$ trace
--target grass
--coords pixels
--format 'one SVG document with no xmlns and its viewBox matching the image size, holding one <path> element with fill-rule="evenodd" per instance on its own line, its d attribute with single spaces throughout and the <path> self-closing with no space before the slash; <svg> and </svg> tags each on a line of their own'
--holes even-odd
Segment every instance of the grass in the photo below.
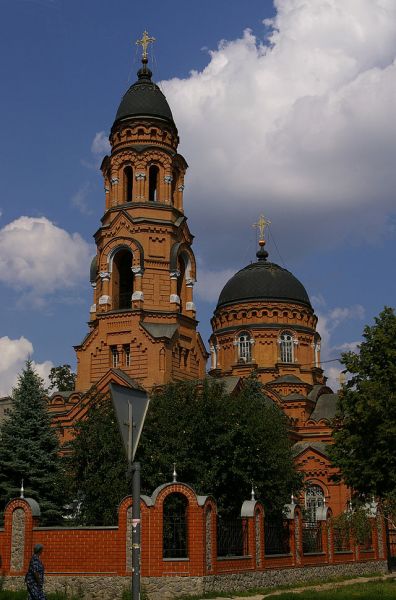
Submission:
<svg viewBox="0 0 396 600">
<path fill-rule="evenodd" d="M 178 597 L 177 600 L 211 599 L 221 597 L 245 597 L 269 594 L 274 591 L 285 590 L 283 594 L 273 596 L 274 600 L 396 600 L 396 579 L 391 579 L 384 581 L 376 580 L 368 582 L 352 584 L 347 586 L 320 591 L 316 590 L 307 590 L 299 593 L 290 591 L 292 587 L 296 590 L 313 585 L 319 585 L 331 583 L 335 584 L 350 580 L 352 578 L 346 576 L 319 580 L 319 579 L 308 581 L 298 584 L 268 588 L 258 588 L 245 591 L 221 592 L 208 593 L 203 595 Z M 0 600 L 26 600 L 26 590 L 14 591 L 2 590 L 0 594 Z M 47 600 L 80 600 L 82 596 L 70 596 L 61 592 L 47 593 Z M 382 573 L 372 573 L 360 577 L 379 577 Z M 130 600 L 130 591 L 125 590 L 123 600 Z M 141 600 L 146 600 L 147 596 L 145 590 L 142 590 Z"/>
<path fill-rule="evenodd" d="M 358 584 L 353 584 L 340 588 L 331 590 L 319 591 L 313 590 L 300 593 L 286 592 L 272 598 L 279 600 L 367 600 L 395 600 L 396 596 L 396 584 L 394 580 L 373 582 Z"/>
<path fill-rule="evenodd" d="M 254 588 L 244 591 L 234 590 L 226 592 L 210 592 L 199 595 L 187 595 L 179 596 L 173 600 L 209 600 L 214 598 L 247 597 L 269 594 L 275 591 L 283 590 L 287 591 L 293 589 L 304 588 L 310 586 L 332 583 L 339 583 L 353 579 L 364 578 L 377 578 L 382 576 L 383 572 L 373 572 L 358 576 L 340 576 L 323 579 L 315 579 L 309 580 L 299 583 L 290 584 L 264 588 Z M 292 594 L 294 600 L 306 600 L 305 592 L 304 596 Z M 396 584 L 394 584 L 395 595 L 391 599 L 396 600 Z M 284 599 L 280 596 L 274 596 L 275 599 Z M 369 600 L 376 600 L 376 596 L 372 596 Z M 352 589 L 352 586 L 348 586 L 347 589 Z M 364 584 L 356 584 L 360 587 Z M 319 593 L 315 592 L 316 596 Z"/>
</svg>

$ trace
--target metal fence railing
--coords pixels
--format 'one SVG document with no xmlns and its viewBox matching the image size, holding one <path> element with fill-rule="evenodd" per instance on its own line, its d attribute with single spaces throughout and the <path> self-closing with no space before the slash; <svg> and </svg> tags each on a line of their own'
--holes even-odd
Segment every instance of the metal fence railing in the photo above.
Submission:
<svg viewBox="0 0 396 600">
<path fill-rule="evenodd" d="M 333 532 L 334 544 L 334 552 L 347 552 L 351 550 L 351 543 L 349 531 L 345 531 L 339 528 L 334 528 Z"/>
<path fill-rule="evenodd" d="M 320 521 L 314 522 L 308 522 L 304 521 L 302 529 L 302 545 L 304 554 L 316 553 L 320 553 L 323 551 L 322 534 L 322 525 Z"/>
<path fill-rule="evenodd" d="M 266 555 L 273 555 L 290 554 L 290 530 L 288 521 L 273 521 L 265 519 L 264 524 L 265 552 Z"/>
<path fill-rule="evenodd" d="M 188 558 L 187 535 L 187 521 L 185 515 L 165 515 L 163 521 L 163 558 Z"/>
<path fill-rule="evenodd" d="M 245 519 L 238 518 L 225 520 L 219 517 L 217 523 L 217 554 L 219 557 L 232 556 L 244 556 L 247 554 L 248 540 L 248 536 L 247 523 Z"/>
</svg>

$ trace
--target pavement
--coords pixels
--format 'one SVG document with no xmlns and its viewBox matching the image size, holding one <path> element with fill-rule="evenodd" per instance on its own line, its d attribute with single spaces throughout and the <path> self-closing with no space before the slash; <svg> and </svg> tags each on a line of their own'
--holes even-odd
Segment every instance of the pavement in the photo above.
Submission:
<svg viewBox="0 0 396 600">
<path fill-rule="evenodd" d="M 298 594 L 308 591 L 321 591 L 339 588 L 348 586 L 348 585 L 364 583 L 382 580 L 395 579 L 396 581 L 396 573 L 391 573 L 381 576 L 363 577 L 359 577 L 345 581 L 324 583 L 322 584 L 308 585 L 303 587 L 283 589 L 281 590 L 274 590 L 268 593 L 255 595 L 254 596 L 242 597 L 250 600 L 263 600 L 267 598 L 273 598 L 286 592 Z M 211 600 L 234 600 L 243 596 L 238 595 L 231 595 L 227 597 L 222 596 Z"/>
</svg>

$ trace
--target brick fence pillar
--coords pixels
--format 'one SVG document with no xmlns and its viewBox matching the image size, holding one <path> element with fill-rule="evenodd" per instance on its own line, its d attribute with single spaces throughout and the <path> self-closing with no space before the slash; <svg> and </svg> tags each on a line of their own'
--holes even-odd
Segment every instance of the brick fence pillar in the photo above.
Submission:
<svg viewBox="0 0 396 600">
<path fill-rule="evenodd" d="M 37 526 L 40 514 L 40 509 L 38 503 L 34 500 L 30 498 L 20 498 L 10 501 L 6 507 L 4 514 L 4 525 L 5 533 L 3 546 L 0 550 L 2 558 L 2 568 L 4 574 L 17 575 L 22 575 L 27 571 L 29 562 L 33 549 L 33 527 Z"/>
</svg>

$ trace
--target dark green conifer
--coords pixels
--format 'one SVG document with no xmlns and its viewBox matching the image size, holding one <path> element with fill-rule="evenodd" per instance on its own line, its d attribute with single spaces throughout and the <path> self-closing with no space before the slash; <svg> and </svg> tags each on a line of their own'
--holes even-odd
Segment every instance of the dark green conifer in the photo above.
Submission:
<svg viewBox="0 0 396 600">
<path fill-rule="evenodd" d="M 117 513 L 118 505 L 122 498 L 131 493 L 131 487 L 126 478 L 127 468 L 127 462 L 111 402 L 108 396 L 100 394 L 93 387 L 86 397 L 86 401 L 90 406 L 85 420 L 78 423 L 75 428 L 76 436 L 69 446 L 68 468 L 70 493 L 73 498 L 75 508 L 73 517 L 76 523 L 83 525 L 113 525 L 117 523 Z"/>
<path fill-rule="evenodd" d="M 34 370 L 31 361 L 27 361 L 25 368 L 20 375 L 17 384 L 12 393 L 13 405 L 11 412 L 2 425 L 0 431 L 0 495 L 1 509 L 3 510 L 8 501 L 20 495 L 21 482 L 23 478 L 26 497 L 31 497 L 38 501 L 41 509 L 41 523 L 58 523 L 62 516 L 64 499 L 64 481 L 57 434 L 51 427 L 43 381 Z"/>
</svg>

